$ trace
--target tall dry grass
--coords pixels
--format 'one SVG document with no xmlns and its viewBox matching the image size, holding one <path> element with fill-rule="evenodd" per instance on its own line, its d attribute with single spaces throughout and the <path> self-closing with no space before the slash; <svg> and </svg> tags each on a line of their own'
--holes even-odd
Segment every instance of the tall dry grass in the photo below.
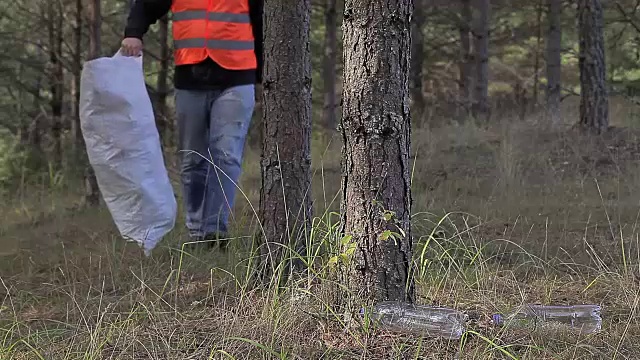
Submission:
<svg viewBox="0 0 640 360">
<path fill-rule="evenodd" d="M 298 255 L 312 266 L 312 273 L 279 287 L 277 279 L 258 285 L 252 279 L 255 261 L 251 235 L 258 227 L 252 208 L 257 205 L 259 186 L 258 152 L 249 149 L 241 185 L 246 198 L 239 199 L 234 219 L 234 239 L 228 253 L 193 251 L 183 245 L 186 236 L 180 224 L 151 258 L 144 258 L 135 246 L 121 242 L 106 210 L 77 212 L 69 202 L 70 196 L 53 192 L 15 199 L 1 209 L 0 266 L 0 359 L 512 359 L 640 359 L 640 324 L 637 314 L 640 284 L 638 136 L 624 106 L 611 109 L 621 127 L 599 140 L 570 131 L 546 130 L 535 117 L 524 121 L 506 118 L 491 126 L 448 124 L 432 129 L 413 129 L 413 227 L 416 249 L 414 264 L 419 303 L 455 307 L 471 315 L 467 334 L 459 341 L 414 337 L 373 328 L 359 319 L 350 323 L 334 307 L 336 291 L 330 257 L 339 252 L 338 205 L 340 151 L 338 141 L 314 140 L 314 181 L 315 219 L 308 253 Z M 591 335 L 502 330 L 491 325 L 490 315 L 526 303 L 595 303 L 603 305 L 603 332 Z M 576 116 L 568 109 L 564 110 L 568 119 Z"/>
</svg>

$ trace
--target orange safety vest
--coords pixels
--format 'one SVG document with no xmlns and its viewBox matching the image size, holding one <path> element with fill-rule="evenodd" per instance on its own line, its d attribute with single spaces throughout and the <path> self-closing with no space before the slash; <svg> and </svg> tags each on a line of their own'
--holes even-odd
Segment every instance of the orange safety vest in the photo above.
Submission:
<svg viewBox="0 0 640 360">
<path fill-rule="evenodd" d="M 171 7 L 174 45 L 174 57 L 176 65 L 185 65 L 199 63 L 209 57 L 224 68 L 232 70 L 243 70 L 256 69 L 257 65 L 254 49 L 254 37 L 250 21 L 248 0 L 174 0 Z"/>
</svg>

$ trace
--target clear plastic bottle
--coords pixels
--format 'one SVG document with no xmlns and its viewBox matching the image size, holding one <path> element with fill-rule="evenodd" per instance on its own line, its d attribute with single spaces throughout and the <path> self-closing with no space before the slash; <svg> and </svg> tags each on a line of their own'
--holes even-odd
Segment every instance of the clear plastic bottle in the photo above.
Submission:
<svg viewBox="0 0 640 360">
<path fill-rule="evenodd" d="M 384 327 L 401 332 L 410 333 L 421 336 L 434 337 L 440 337 L 450 339 L 459 339 L 465 331 L 465 322 L 469 319 L 467 315 L 457 310 L 446 308 L 412 304 L 397 302 L 383 302 L 374 306 L 370 314 L 371 319 L 378 324 Z"/>
<path fill-rule="evenodd" d="M 554 326 L 564 327 L 582 334 L 594 333 L 601 330 L 602 320 L 600 314 L 602 308 L 598 305 L 586 305 L 550 306 L 529 304 L 521 307 L 510 313 L 504 315 L 498 314 L 493 315 L 493 324 L 500 326 L 527 328 L 533 330 L 552 328 Z"/>
</svg>

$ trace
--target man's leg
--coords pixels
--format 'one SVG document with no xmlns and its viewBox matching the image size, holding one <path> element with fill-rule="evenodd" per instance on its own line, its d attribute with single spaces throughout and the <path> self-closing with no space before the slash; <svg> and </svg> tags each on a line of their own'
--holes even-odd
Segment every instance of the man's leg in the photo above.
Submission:
<svg viewBox="0 0 640 360">
<path fill-rule="evenodd" d="M 255 90 L 254 85 L 244 85 L 230 88 L 221 93 L 214 100 L 211 106 L 210 116 L 209 147 L 214 165 L 210 177 L 209 184 L 212 194 L 207 205 L 206 224 L 205 229 L 208 233 L 223 235 L 227 234 L 229 217 L 237 190 L 237 185 L 241 172 L 241 168 L 246 137 L 255 106 Z"/>
<path fill-rule="evenodd" d="M 210 94 L 205 91 L 196 91 L 176 89 L 175 101 L 179 134 L 179 149 L 181 153 L 181 178 L 183 189 L 183 195 L 186 214 L 186 225 L 192 237 L 201 237 L 205 235 L 204 226 L 204 219 L 206 212 L 207 182 L 210 164 L 208 160 L 208 135 L 210 108 Z"/>
</svg>

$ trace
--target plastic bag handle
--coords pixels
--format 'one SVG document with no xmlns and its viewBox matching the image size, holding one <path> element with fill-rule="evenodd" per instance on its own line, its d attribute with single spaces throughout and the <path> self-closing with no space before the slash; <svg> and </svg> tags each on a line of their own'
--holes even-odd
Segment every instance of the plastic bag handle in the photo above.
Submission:
<svg viewBox="0 0 640 360">
<path fill-rule="evenodd" d="M 126 56 L 122 54 L 122 50 L 120 47 L 117 52 L 113 55 L 113 58 L 120 57 L 131 57 L 135 59 L 138 64 L 142 67 L 143 65 L 143 53 L 141 52 L 139 56 Z"/>
</svg>

